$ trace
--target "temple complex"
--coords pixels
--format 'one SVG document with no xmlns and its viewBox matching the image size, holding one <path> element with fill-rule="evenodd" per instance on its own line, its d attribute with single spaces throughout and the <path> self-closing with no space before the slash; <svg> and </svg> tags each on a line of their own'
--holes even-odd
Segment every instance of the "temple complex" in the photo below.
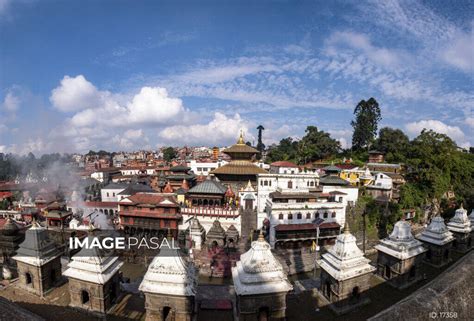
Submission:
<svg viewBox="0 0 474 321">
<path fill-rule="evenodd" d="M 8 218 L 3 226 L 0 230 L 0 261 L 2 268 L 0 276 L 4 279 L 9 279 L 18 277 L 17 266 L 16 261 L 11 258 L 15 255 L 20 244 L 24 239 L 24 234 L 20 232 L 20 230 L 16 223 L 10 218 Z"/>
<path fill-rule="evenodd" d="M 450 262 L 450 252 L 454 238 L 453 234 L 449 231 L 442 217 L 436 215 L 432 220 L 425 230 L 418 236 L 418 240 L 422 241 L 424 245 L 428 250 L 426 253 L 425 260 L 429 263 L 436 266 L 442 266 Z"/>
<path fill-rule="evenodd" d="M 470 250 L 472 246 L 471 227 L 471 223 L 467 214 L 467 210 L 465 210 L 461 203 L 461 207 L 455 211 L 455 215 L 450 220 L 447 224 L 447 228 L 452 232 L 455 238 L 453 242 L 453 249 L 459 252 L 464 253 Z"/>
<path fill-rule="evenodd" d="M 238 191 L 239 190 L 246 185 L 249 180 L 254 184 L 257 182 L 257 174 L 267 173 L 267 171 L 259 167 L 251 161 L 258 152 L 259 151 L 250 146 L 246 145 L 242 133 L 241 133 L 237 143 L 226 149 L 223 152 L 231 157 L 232 160 L 228 163 L 215 169 L 210 173 L 219 178 L 220 181 L 226 184 L 231 184 L 233 189 Z"/>
<path fill-rule="evenodd" d="M 69 282 L 70 306 L 101 314 L 105 314 L 116 302 L 119 297 L 120 289 L 120 280 L 119 269 L 123 264 L 112 252 L 99 249 L 97 247 L 89 248 L 84 247 L 76 254 L 68 264 L 68 269 L 62 274 L 68 278 Z M 88 237 L 91 243 L 94 235 L 89 235 Z"/>
<path fill-rule="evenodd" d="M 286 299 L 288 292 L 294 288 L 287 278 L 282 266 L 272 254 L 270 245 L 265 241 L 262 232 L 257 241 L 252 242 L 251 249 L 240 256 L 241 260 L 237 262 L 235 267 L 232 268 L 232 274 L 237 301 L 237 305 L 239 320 L 243 321 L 256 320 L 286 320 Z"/>
<path fill-rule="evenodd" d="M 363 253 L 358 247 L 356 243 L 356 239 L 350 232 L 346 222 L 344 233 L 339 235 L 336 239 L 335 245 L 331 247 L 327 253 L 323 254 L 321 260 L 317 261 L 321 268 L 321 276 L 320 289 L 327 300 L 332 303 L 330 306 L 336 313 L 345 313 L 362 304 L 367 304 L 371 301 L 364 296 L 364 292 L 370 288 L 370 279 L 376 268 L 369 264 L 370 260 L 364 257 Z"/>
<path fill-rule="evenodd" d="M 160 249 L 160 253 L 154 258 L 149 267 L 139 288 L 145 295 L 146 321 L 191 321 L 195 313 L 195 301 L 197 282 L 196 275 L 196 271 L 193 264 L 184 261 L 177 250 L 164 246 Z"/>
<path fill-rule="evenodd" d="M 427 250 L 423 247 L 422 243 L 414 238 L 412 234 L 410 224 L 405 221 L 397 221 L 391 234 L 386 238 L 381 240 L 379 244 L 374 247 L 378 250 L 377 265 L 377 274 L 386 279 L 388 283 L 397 288 L 404 288 L 418 281 L 422 276 L 420 272 L 421 266 L 423 260 L 424 254 Z"/>
<path fill-rule="evenodd" d="M 42 296 L 54 287 L 61 277 L 61 272 L 60 253 L 57 249 L 53 241 L 49 240 L 47 229 L 41 226 L 34 220 L 32 226 L 25 232 L 25 239 L 20 245 L 15 256 L 13 258 L 17 263 L 19 279 L 19 285 L 23 288 L 37 295 Z"/>
<path fill-rule="evenodd" d="M 164 179 L 169 182 L 172 188 L 176 190 L 181 187 L 183 180 L 186 180 L 189 187 L 193 187 L 196 182 L 196 178 L 195 174 L 191 172 L 191 168 L 183 164 L 182 165 L 178 165 L 170 168 L 171 173 L 165 176 Z M 163 179 L 160 176 L 161 185 Z"/>
</svg>

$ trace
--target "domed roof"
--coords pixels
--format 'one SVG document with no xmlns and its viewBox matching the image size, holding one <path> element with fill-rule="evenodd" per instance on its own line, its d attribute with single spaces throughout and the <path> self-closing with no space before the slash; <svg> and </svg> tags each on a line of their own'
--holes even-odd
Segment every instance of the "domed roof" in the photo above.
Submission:
<svg viewBox="0 0 474 321">
<path fill-rule="evenodd" d="M 350 233 L 347 223 L 343 234 L 338 235 L 336 239 L 336 244 L 330 248 L 328 252 L 322 255 L 322 259 L 318 261 L 320 267 L 336 279 L 341 281 L 360 275 L 373 272 L 376 268 L 369 264 L 370 260 L 364 257 L 363 252 L 358 247 L 356 243 L 356 238 Z"/>
<path fill-rule="evenodd" d="M 196 271 L 194 267 L 191 263 L 187 263 L 180 255 L 177 250 L 171 247 L 162 246 L 158 255 L 153 260 L 148 268 L 143 280 L 139 287 L 139 290 L 146 293 L 154 293 L 181 296 L 195 296 L 197 283 L 196 278 Z"/>
<path fill-rule="evenodd" d="M 241 255 L 240 259 L 232 269 L 232 273 L 236 295 L 248 295 L 270 293 L 275 293 L 288 292 L 293 288 L 284 272 L 281 263 L 272 255 L 270 245 L 265 241 L 261 233 L 258 240 L 253 242 L 250 250 Z"/>
<path fill-rule="evenodd" d="M 433 244 L 439 245 L 443 245 L 450 242 L 454 240 L 453 234 L 449 231 L 445 223 L 443 218 L 439 216 L 435 216 L 425 230 L 417 237 L 419 240 Z"/>
<path fill-rule="evenodd" d="M 453 232 L 462 233 L 469 233 L 471 230 L 471 223 L 467 215 L 467 210 L 464 209 L 462 203 L 460 207 L 460 208 L 455 211 L 455 214 L 453 218 L 451 218 L 447 225 L 448 229 Z"/>
<path fill-rule="evenodd" d="M 409 223 L 405 221 L 398 221 L 395 225 L 393 230 L 389 237 L 391 240 L 396 241 L 409 241 L 413 239 L 414 238 L 411 232 L 411 227 Z"/>
<path fill-rule="evenodd" d="M 376 249 L 398 259 L 403 260 L 416 256 L 423 253 L 427 251 L 422 245 L 422 243 L 414 238 L 411 232 L 411 228 L 409 223 L 405 221 L 398 221 L 395 225 L 393 230 L 389 237 L 381 240 L 379 244 L 375 246 Z"/>
</svg>

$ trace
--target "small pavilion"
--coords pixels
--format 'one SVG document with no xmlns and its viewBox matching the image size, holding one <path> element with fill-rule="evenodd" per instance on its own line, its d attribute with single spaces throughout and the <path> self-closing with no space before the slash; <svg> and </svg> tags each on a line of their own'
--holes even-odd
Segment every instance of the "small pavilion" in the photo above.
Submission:
<svg viewBox="0 0 474 321">
<path fill-rule="evenodd" d="M 450 262 L 450 252 L 454 238 L 453 234 L 449 231 L 445 223 L 443 218 L 439 216 L 435 216 L 425 230 L 418 236 L 418 240 L 422 241 L 424 245 L 428 250 L 426 253 L 425 260 L 426 261 L 431 264 L 439 267 L 444 265 Z"/>
<path fill-rule="evenodd" d="M 453 218 L 451 218 L 447 224 L 447 228 L 452 232 L 455 238 L 453 242 L 453 249 L 458 252 L 465 253 L 470 250 L 472 246 L 471 227 L 471 223 L 469 218 L 467 215 L 467 210 L 465 210 L 461 203 L 461 207 L 455 211 L 455 214 Z"/>
</svg>

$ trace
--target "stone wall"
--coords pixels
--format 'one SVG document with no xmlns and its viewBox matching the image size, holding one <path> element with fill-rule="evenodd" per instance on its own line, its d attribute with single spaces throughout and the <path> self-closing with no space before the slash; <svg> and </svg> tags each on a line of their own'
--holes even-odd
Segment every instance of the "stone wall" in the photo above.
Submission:
<svg viewBox="0 0 474 321">
<path fill-rule="evenodd" d="M 194 314 L 195 307 L 194 306 L 194 297 L 177 296 L 145 293 L 146 301 L 145 299 L 146 321 L 191 321 Z"/>
<path fill-rule="evenodd" d="M 269 321 L 281 321 L 286 320 L 286 300 L 287 292 L 283 293 L 275 293 L 258 295 L 238 296 L 237 299 L 237 309 L 239 312 L 239 321 L 258 321 L 260 316 L 263 314 L 267 315 Z"/>
</svg>

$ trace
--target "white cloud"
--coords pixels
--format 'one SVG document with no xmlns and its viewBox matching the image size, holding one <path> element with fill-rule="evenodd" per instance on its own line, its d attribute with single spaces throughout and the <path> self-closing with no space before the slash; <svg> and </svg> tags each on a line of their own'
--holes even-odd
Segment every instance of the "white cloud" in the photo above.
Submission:
<svg viewBox="0 0 474 321">
<path fill-rule="evenodd" d="M 103 103 L 101 99 L 105 99 L 111 94 L 107 92 L 99 92 L 95 86 L 87 80 L 82 74 L 75 77 L 66 76 L 60 81 L 60 86 L 54 89 L 51 94 L 50 100 L 54 107 L 63 112 L 73 112 L 88 109 L 96 108 Z"/>
<path fill-rule="evenodd" d="M 474 129 L 474 117 L 467 117 L 465 120 L 465 124 L 469 126 L 469 127 L 473 127 Z"/>
<path fill-rule="evenodd" d="M 249 125 L 239 114 L 235 114 L 233 117 L 229 117 L 222 113 L 216 112 L 213 118 L 209 123 L 203 124 L 197 124 L 184 126 L 182 125 L 171 126 L 164 129 L 159 132 L 159 136 L 164 140 L 176 144 L 193 144 L 198 145 L 203 144 L 226 145 L 235 143 L 240 131 L 243 130 L 246 141 L 251 141 L 255 138 L 249 134 Z"/>
<path fill-rule="evenodd" d="M 21 101 L 19 97 L 16 96 L 13 92 L 9 91 L 6 95 L 2 104 L 3 109 L 4 109 L 8 112 L 14 112 L 19 109 L 20 103 Z"/>
<path fill-rule="evenodd" d="M 128 139 L 135 140 L 141 138 L 143 135 L 143 131 L 142 129 L 132 130 L 134 129 L 129 129 L 124 133 L 124 137 Z"/>
<path fill-rule="evenodd" d="M 457 126 L 451 126 L 444 123 L 438 120 L 420 120 L 420 121 L 409 123 L 405 126 L 408 133 L 412 134 L 414 136 L 419 135 L 423 129 L 430 129 L 441 134 L 445 134 L 455 141 L 457 142 L 457 144 L 463 147 L 466 147 L 470 145 L 464 132 Z"/>
<path fill-rule="evenodd" d="M 474 34 L 471 30 L 471 34 L 463 33 L 458 33 L 446 47 L 441 53 L 441 57 L 446 63 L 472 75 L 472 73 L 474 70 Z"/>
</svg>

